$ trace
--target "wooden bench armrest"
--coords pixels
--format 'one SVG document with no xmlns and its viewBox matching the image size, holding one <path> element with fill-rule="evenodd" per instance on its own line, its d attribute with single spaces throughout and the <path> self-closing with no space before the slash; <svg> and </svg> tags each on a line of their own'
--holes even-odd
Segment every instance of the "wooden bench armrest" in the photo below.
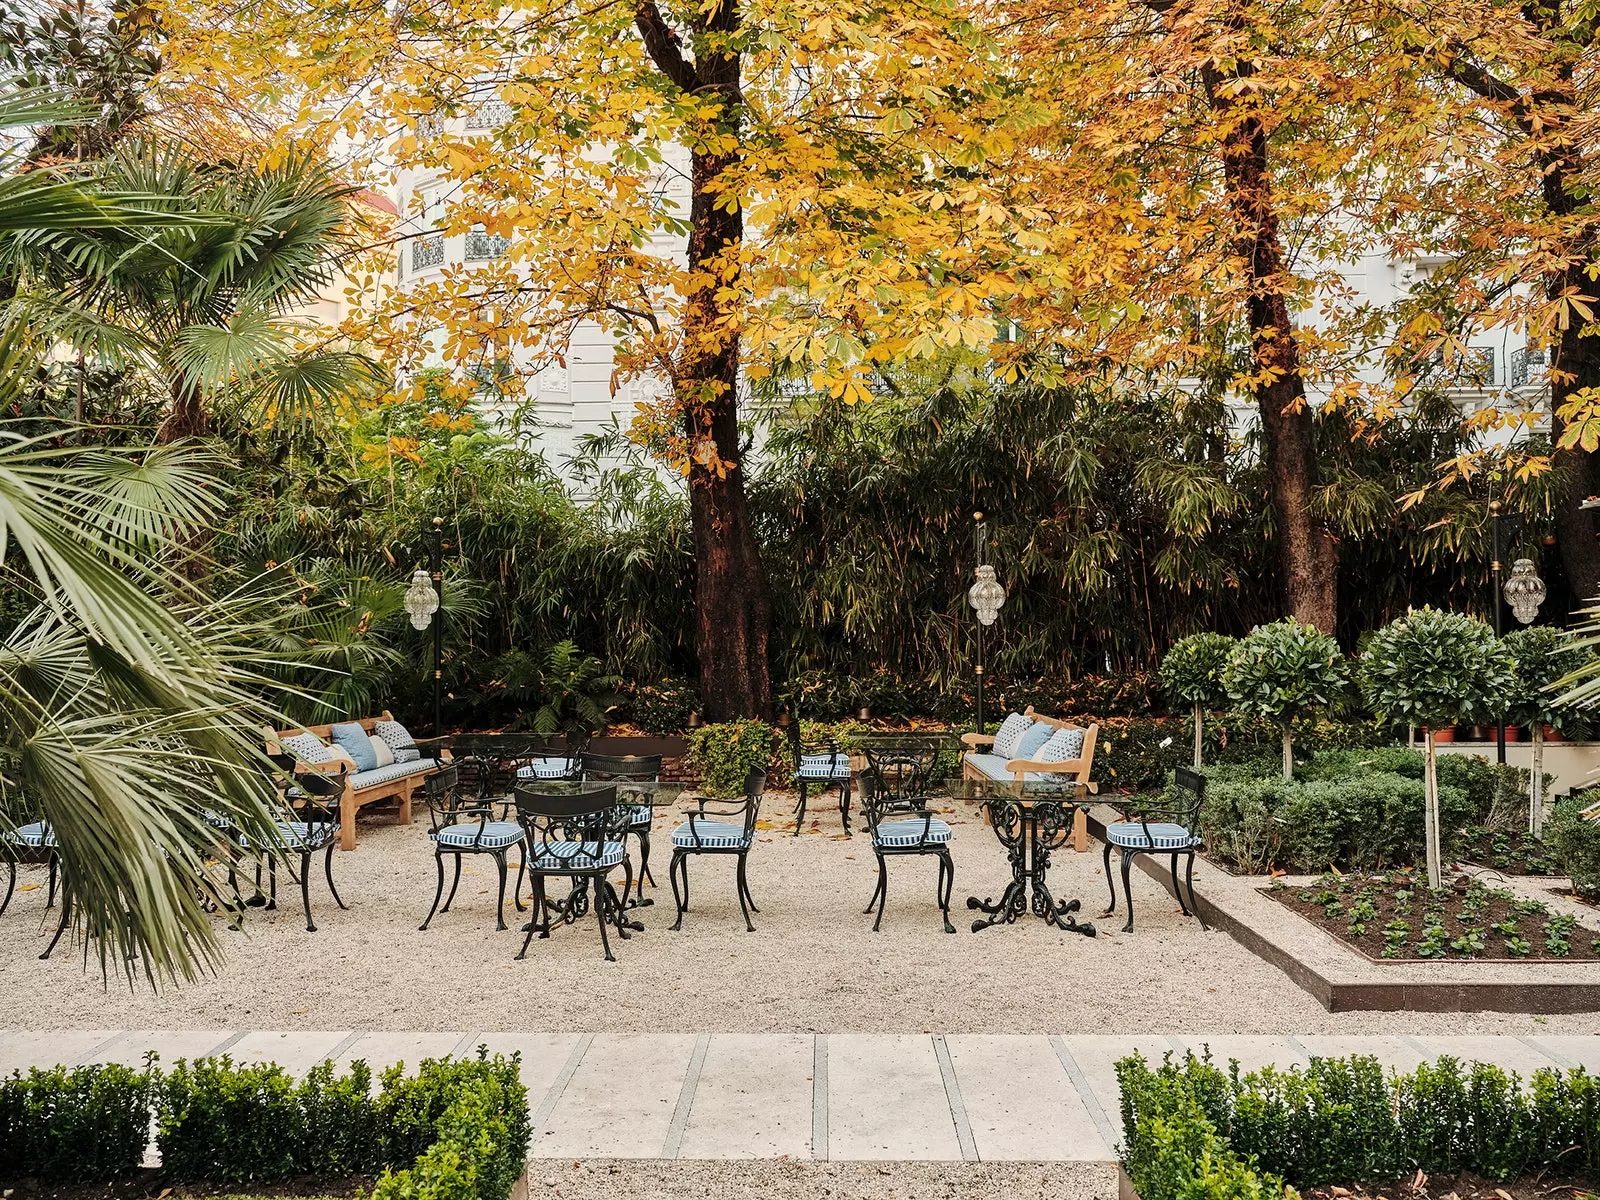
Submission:
<svg viewBox="0 0 1600 1200">
<path fill-rule="evenodd" d="M 340 760 L 330 760 L 324 762 L 316 763 L 305 761 L 298 761 L 294 767 L 295 772 L 312 772 L 322 774 L 335 774 L 342 770 L 349 770 L 347 764 Z"/>
<path fill-rule="evenodd" d="M 995 741 L 995 735 L 972 733 L 961 734 L 961 742 L 970 748 L 976 748 L 980 746 L 992 746 Z"/>
</svg>

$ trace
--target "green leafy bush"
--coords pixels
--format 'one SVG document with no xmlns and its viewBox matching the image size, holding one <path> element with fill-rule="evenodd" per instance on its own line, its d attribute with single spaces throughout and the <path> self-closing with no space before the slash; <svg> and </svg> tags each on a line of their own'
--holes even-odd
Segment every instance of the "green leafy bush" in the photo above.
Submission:
<svg viewBox="0 0 1600 1200">
<path fill-rule="evenodd" d="M 481 1052 L 476 1060 L 424 1060 L 416 1076 L 408 1078 L 398 1066 L 385 1072 L 377 1108 L 388 1163 L 409 1165 L 404 1170 L 387 1170 L 374 1189 L 373 1200 L 505 1200 L 525 1166 L 531 1124 L 516 1059 L 486 1058 Z"/>
<path fill-rule="evenodd" d="M 713 797 L 729 798 L 743 795 L 749 771 L 768 769 L 772 753 L 774 734 L 772 728 L 761 720 L 748 719 L 704 726 L 689 733 L 688 764 L 700 773 L 704 792 Z"/>
<path fill-rule="evenodd" d="M 32 1069 L 26 1077 L 18 1073 L 0 1082 L 0 1178 L 11 1180 L 28 1175 L 59 1182 L 96 1183 L 128 1177 L 140 1168 L 146 1145 L 153 1084 L 151 1069 L 135 1070 L 116 1064 L 73 1068 Z"/>
<path fill-rule="evenodd" d="M 1188 636 L 1175 643 L 1162 660 L 1160 674 L 1163 686 L 1169 696 L 1183 704 L 1193 705 L 1193 725 L 1194 767 L 1200 767 L 1203 755 L 1203 711 L 1221 706 L 1229 698 L 1223 683 L 1223 675 L 1235 645 L 1235 640 L 1223 634 L 1204 632 Z"/>
<path fill-rule="evenodd" d="M 687 729 L 690 715 L 700 710 L 701 703 L 698 691 L 692 684 L 669 679 L 656 684 L 635 684 L 622 698 L 622 711 L 631 722 L 646 733 L 656 735 L 678 734 Z"/>
<path fill-rule="evenodd" d="M 1285 779 L 1292 777 L 1292 726 L 1295 721 L 1325 713 L 1344 698 L 1346 678 L 1339 646 L 1331 636 L 1289 618 L 1255 628 L 1235 646 L 1223 674 L 1223 686 L 1237 711 L 1266 718 L 1278 726 L 1282 734 L 1282 766 Z"/>
<path fill-rule="evenodd" d="M 1471 1170 L 1492 1181 L 1510 1182 L 1529 1172 L 1548 1169 L 1591 1175 L 1600 1165 L 1600 1084 L 1582 1069 L 1537 1071 L 1526 1090 L 1517 1076 L 1481 1063 L 1466 1069 L 1448 1056 L 1404 1075 L 1387 1075 L 1376 1058 L 1313 1059 L 1306 1068 L 1267 1069 L 1241 1076 L 1235 1063 L 1226 1074 L 1205 1058 L 1150 1066 L 1138 1054 L 1117 1062 L 1124 1131 L 1124 1166 L 1143 1200 L 1253 1200 L 1262 1195 L 1282 1196 L 1284 1185 L 1301 1188 L 1393 1179 L 1420 1169 L 1428 1173 Z"/>
<path fill-rule="evenodd" d="M 179 1060 L 160 1082 L 157 1139 L 165 1173 L 176 1183 L 209 1180 L 232 1183 L 280 1179 L 297 1173 L 297 1154 L 304 1143 L 304 1125 L 293 1079 L 278 1064 L 234 1064 L 228 1055 L 217 1059 Z"/>
<path fill-rule="evenodd" d="M 1591 789 L 1559 799 L 1545 832 L 1546 843 L 1550 846 L 1561 872 L 1571 878 L 1574 891 L 1587 899 L 1600 900 L 1600 823 L 1583 817 L 1582 810 L 1600 801 L 1600 790 Z"/>
</svg>

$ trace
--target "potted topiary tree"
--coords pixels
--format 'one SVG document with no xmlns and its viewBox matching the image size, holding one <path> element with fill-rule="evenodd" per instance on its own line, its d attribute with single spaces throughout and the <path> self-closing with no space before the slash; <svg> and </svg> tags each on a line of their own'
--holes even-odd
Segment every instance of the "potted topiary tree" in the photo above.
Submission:
<svg viewBox="0 0 1600 1200">
<path fill-rule="evenodd" d="M 1572 703 L 1561 703 L 1561 689 L 1551 686 L 1585 663 L 1589 651 L 1574 644 L 1570 634 L 1552 626 L 1541 626 L 1514 631 L 1502 639 L 1514 657 L 1515 687 L 1507 713 L 1511 720 L 1530 728 L 1531 756 L 1529 803 L 1529 833 L 1541 837 L 1546 816 L 1543 789 L 1544 726 L 1548 724 L 1567 737 L 1567 727 L 1583 719 Z"/>
<path fill-rule="evenodd" d="M 1335 639 L 1315 628 L 1289 618 L 1255 628 L 1235 645 L 1222 675 L 1223 688 L 1236 709 L 1243 713 L 1263 716 L 1279 726 L 1282 733 L 1282 768 L 1285 781 L 1293 778 L 1293 721 L 1298 717 L 1317 715 L 1332 706 L 1348 685 L 1341 653 Z"/>
<path fill-rule="evenodd" d="M 1356 674 L 1366 703 L 1378 715 L 1393 722 L 1424 726 L 1425 734 L 1425 849 L 1430 887 L 1437 889 L 1442 884 L 1435 732 L 1438 727 L 1482 718 L 1483 714 L 1501 711 L 1515 687 L 1513 654 L 1482 620 L 1425 607 L 1398 618 L 1372 634 L 1363 647 Z"/>
<path fill-rule="evenodd" d="M 1236 642 L 1234 638 L 1211 632 L 1201 632 L 1181 639 L 1173 645 L 1161 662 L 1160 676 L 1163 687 L 1174 700 L 1186 702 L 1193 705 L 1193 760 L 1196 770 L 1202 766 L 1203 750 L 1203 710 L 1221 705 L 1228 699 L 1222 676 Z"/>
</svg>

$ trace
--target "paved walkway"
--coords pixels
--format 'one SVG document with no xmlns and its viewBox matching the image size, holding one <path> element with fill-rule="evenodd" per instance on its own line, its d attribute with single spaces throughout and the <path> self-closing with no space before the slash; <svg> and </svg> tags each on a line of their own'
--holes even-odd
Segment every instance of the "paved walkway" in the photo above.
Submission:
<svg viewBox="0 0 1600 1200">
<path fill-rule="evenodd" d="M 227 1053 L 237 1061 L 275 1061 L 296 1073 L 327 1057 L 341 1063 L 363 1058 L 376 1070 L 398 1062 L 470 1052 L 481 1043 L 494 1051 L 520 1051 L 533 1119 L 531 1159 L 631 1159 L 1033 1162 L 1110 1163 L 1120 1134 L 1114 1062 L 1135 1050 L 1149 1057 L 1209 1046 L 1216 1059 L 1238 1058 L 1244 1068 L 1304 1063 L 1310 1055 L 1372 1054 L 1402 1070 L 1442 1054 L 1497 1063 L 1527 1076 L 1540 1067 L 1600 1066 L 1600 1036 L 1209 1036 L 834 1034 L 622 1034 L 132 1031 L 0 1032 L 0 1074 L 34 1065 L 137 1062 L 151 1049 L 164 1061 Z"/>
</svg>

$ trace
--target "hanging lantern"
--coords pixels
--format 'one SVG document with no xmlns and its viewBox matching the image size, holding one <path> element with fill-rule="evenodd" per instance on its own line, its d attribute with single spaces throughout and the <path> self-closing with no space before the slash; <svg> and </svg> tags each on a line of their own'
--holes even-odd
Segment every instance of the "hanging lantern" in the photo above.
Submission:
<svg viewBox="0 0 1600 1200">
<path fill-rule="evenodd" d="M 404 596 L 404 606 L 413 627 L 418 630 L 426 630 L 430 625 L 434 614 L 440 607 L 439 597 L 428 571 L 419 568 L 413 574 L 411 582 Z"/>
<path fill-rule="evenodd" d="M 1546 597 L 1546 586 L 1536 572 L 1532 559 L 1522 558 L 1516 560 L 1503 588 L 1504 598 L 1518 621 L 1525 625 L 1530 624 L 1535 618 L 1539 608 Z"/>
<path fill-rule="evenodd" d="M 976 581 L 969 590 L 968 600 L 981 624 L 988 626 L 994 623 L 1006 599 L 1006 590 L 996 581 L 994 566 L 982 565 L 976 568 Z"/>
</svg>

